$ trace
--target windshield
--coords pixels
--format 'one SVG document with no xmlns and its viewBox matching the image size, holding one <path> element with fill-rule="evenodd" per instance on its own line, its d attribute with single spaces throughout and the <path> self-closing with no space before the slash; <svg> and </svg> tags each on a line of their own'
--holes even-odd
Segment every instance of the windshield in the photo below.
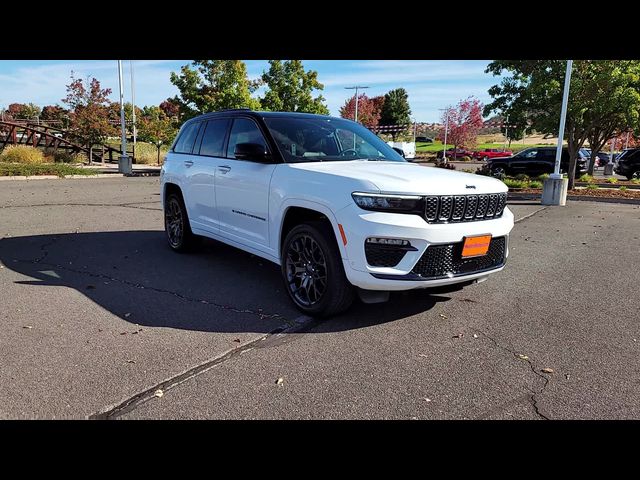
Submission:
<svg viewBox="0 0 640 480">
<path fill-rule="evenodd" d="M 348 161 L 353 160 L 361 160 L 407 162 L 404 158 L 378 137 L 360 124 L 348 120 L 329 117 L 323 118 L 301 118 L 284 117 L 268 117 L 264 120 L 286 162 Z"/>
</svg>

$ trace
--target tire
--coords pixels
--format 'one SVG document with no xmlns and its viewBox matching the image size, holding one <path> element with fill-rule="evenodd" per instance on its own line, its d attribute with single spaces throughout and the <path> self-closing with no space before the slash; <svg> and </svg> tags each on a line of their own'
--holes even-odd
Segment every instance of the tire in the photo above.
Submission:
<svg viewBox="0 0 640 480">
<path fill-rule="evenodd" d="M 170 193 L 165 200 L 164 211 L 165 232 L 169 246 L 173 251 L 181 253 L 193 252 L 199 245 L 202 238 L 192 233 L 185 204 L 181 194 L 177 193 Z"/>
<path fill-rule="evenodd" d="M 481 159 L 485 162 L 487 162 L 489 157 L 487 156 L 485 156 Z"/>
<path fill-rule="evenodd" d="M 355 297 L 355 288 L 349 283 L 344 272 L 341 256 L 333 230 L 329 223 L 312 221 L 298 225 L 289 232 L 283 243 L 281 255 L 281 269 L 286 291 L 299 310 L 311 316 L 326 317 L 346 311 L 352 304 Z"/>
<path fill-rule="evenodd" d="M 629 181 L 633 179 L 640 179 L 640 170 L 634 172 L 629 176 L 627 177 Z"/>
<path fill-rule="evenodd" d="M 507 173 L 506 169 L 504 166 L 498 165 L 491 170 L 491 175 L 497 178 L 503 178 Z"/>
</svg>

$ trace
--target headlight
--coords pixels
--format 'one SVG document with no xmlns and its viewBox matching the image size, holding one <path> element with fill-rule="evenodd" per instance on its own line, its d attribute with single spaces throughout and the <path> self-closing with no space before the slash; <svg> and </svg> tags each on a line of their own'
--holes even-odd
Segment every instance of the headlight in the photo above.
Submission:
<svg viewBox="0 0 640 480">
<path fill-rule="evenodd" d="M 420 196 L 381 194 L 354 192 L 352 196 L 356 204 L 362 209 L 374 211 L 381 211 L 405 213 L 410 212 L 421 212 L 420 206 L 422 202 L 422 197 Z"/>
</svg>

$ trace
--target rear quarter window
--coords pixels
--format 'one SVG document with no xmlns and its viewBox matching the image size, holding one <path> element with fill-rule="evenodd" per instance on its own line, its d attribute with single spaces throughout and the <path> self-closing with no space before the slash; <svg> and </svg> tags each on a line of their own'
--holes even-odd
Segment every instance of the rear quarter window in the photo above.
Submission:
<svg viewBox="0 0 640 480">
<path fill-rule="evenodd" d="M 192 153 L 193 148 L 199 129 L 201 125 L 201 122 L 194 122 L 185 126 L 180 133 L 173 150 L 176 153 L 185 153 L 189 154 Z"/>
</svg>

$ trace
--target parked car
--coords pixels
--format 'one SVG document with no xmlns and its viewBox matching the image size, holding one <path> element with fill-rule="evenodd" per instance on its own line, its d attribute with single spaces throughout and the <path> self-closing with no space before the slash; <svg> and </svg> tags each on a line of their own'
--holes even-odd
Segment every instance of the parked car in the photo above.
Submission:
<svg viewBox="0 0 640 480">
<path fill-rule="evenodd" d="M 634 148 L 632 149 L 625 149 L 617 158 L 617 164 L 614 168 L 615 174 L 626 176 L 628 180 L 635 179 L 640 179 L 640 148 Z"/>
<path fill-rule="evenodd" d="M 493 176 L 500 177 L 507 175 L 525 174 L 532 177 L 547 173 L 553 173 L 554 171 L 556 152 L 556 147 L 531 147 L 509 157 L 489 159 L 486 166 Z M 581 149 L 578 154 L 576 169 L 576 178 L 587 172 L 588 164 L 588 155 Z M 560 169 L 562 173 L 568 172 L 569 162 L 569 155 L 567 147 L 564 147 L 562 152 Z"/>
<path fill-rule="evenodd" d="M 434 139 L 429 137 L 423 136 L 417 136 L 415 139 L 416 142 L 429 143 L 433 143 Z"/>
<path fill-rule="evenodd" d="M 446 150 L 446 157 L 449 159 L 456 159 L 465 156 L 471 157 L 474 153 L 470 150 L 461 147 L 459 148 L 451 148 Z M 443 158 L 443 150 L 439 150 L 436 155 L 437 158 Z"/>
<path fill-rule="evenodd" d="M 480 151 L 473 152 L 472 157 L 474 159 L 486 161 L 491 158 L 496 158 L 512 156 L 513 152 L 509 150 L 498 149 L 492 148 L 488 148 Z"/>
<path fill-rule="evenodd" d="M 504 268 L 508 252 L 508 236 L 514 224 L 514 216 L 506 206 L 507 186 L 496 179 L 442 169 L 428 168 L 408 162 L 363 125 L 346 119 L 311 114 L 228 110 L 197 116 L 183 124 L 161 170 L 161 194 L 168 245 L 175 252 L 185 252 L 195 247 L 202 236 L 212 238 L 268 260 L 280 266 L 286 292 L 297 307 L 309 315 L 331 315 L 347 309 L 357 294 L 366 302 L 386 301 L 390 291 L 440 287 L 454 289 L 483 280 Z"/>
</svg>

